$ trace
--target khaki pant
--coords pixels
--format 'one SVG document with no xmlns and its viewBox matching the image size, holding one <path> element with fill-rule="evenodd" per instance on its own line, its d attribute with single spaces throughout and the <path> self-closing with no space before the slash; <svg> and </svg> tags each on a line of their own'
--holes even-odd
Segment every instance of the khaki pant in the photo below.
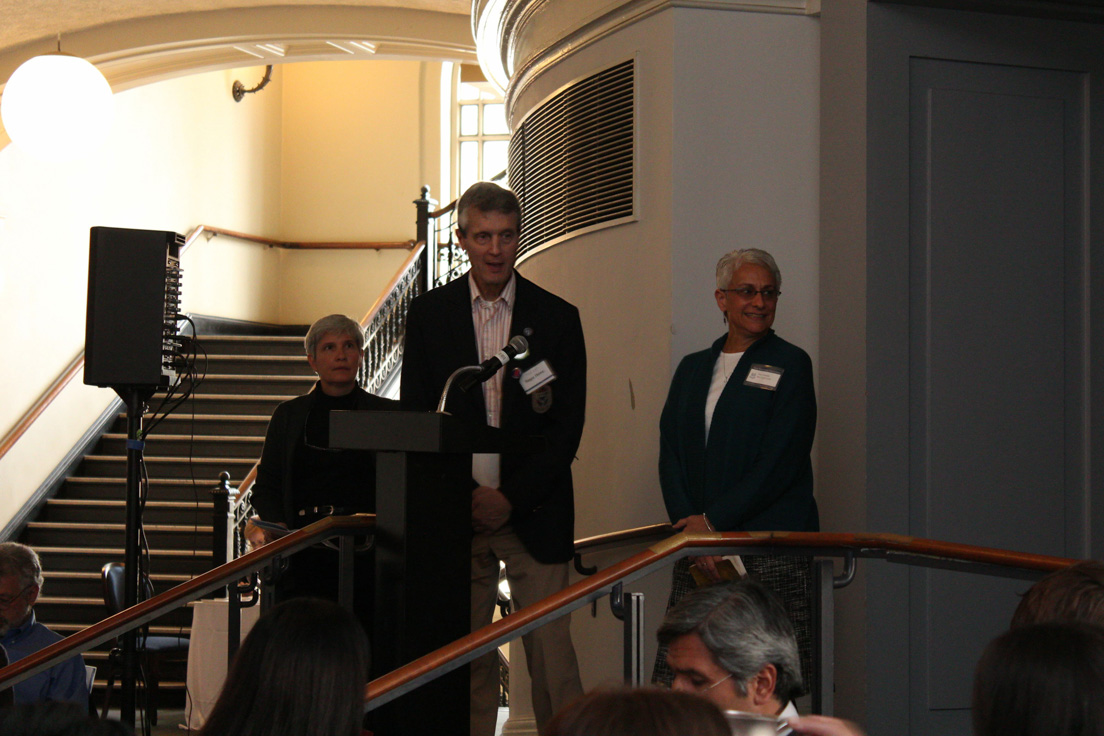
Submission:
<svg viewBox="0 0 1104 736">
<path fill-rule="evenodd" d="M 568 563 L 544 564 L 532 559 L 511 527 L 507 526 L 492 534 L 477 534 L 473 539 L 471 577 L 472 630 L 483 627 L 491 622 L 496 603 L 500 561 L 505 562 L 514 610 L 538 601 L 563 589 L 568 583 Z M 565 616 L 523 636 L 523 643 L 532 684 L 532 699 L 538 730 L 542 731 L 555 712 L 582 694 L 582 690 L 575 651 L 570 636 L 570 616 Z M 497 715 L 498 691 L 498 657 L 495 651 L 471 663 L 471 736 L 493 736 Z"/>
</svg>

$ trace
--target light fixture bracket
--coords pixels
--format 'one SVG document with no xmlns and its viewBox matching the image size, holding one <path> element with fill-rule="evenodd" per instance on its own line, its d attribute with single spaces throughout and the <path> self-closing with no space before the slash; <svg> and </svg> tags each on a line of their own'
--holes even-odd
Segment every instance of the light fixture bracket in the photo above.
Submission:
<svg viewBox="0 0 1104 736">
<path fill-rule="evenodd" d="M 270 83 L 273 67 L 270 63 L 266 67 L 264 76 L 256 86 L 248 90 L 242 82 L 235 80 L 232 86 L 232 95 L 235 102 L 241 102 L 246 94 L 252 94 L 261 90 Z"/>
</svg>

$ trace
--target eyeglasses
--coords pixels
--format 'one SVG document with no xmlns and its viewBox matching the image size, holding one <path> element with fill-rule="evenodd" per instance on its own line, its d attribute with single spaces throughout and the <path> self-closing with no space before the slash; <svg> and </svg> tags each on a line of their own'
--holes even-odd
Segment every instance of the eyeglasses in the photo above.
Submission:
<svg viewBox="0 0 1104 736">
<path fill-rule="evenodd" d="M 732 677 L 732 673 L 729 674 L 713 683 L 703 688 L 702 688 L 697 692 L 703 693 L 707 692 L 711 690 Z"/>
<path fill-rule="evenodd" d="M 0 595 L 0 608 L 5 608 L 21 598 L 34 586 L 34 583 L 29 584 L 16 594 L 13 596 L 6 596 Z"/>
<path fill-rule="evenodd" d="M 781 293 L 780 290 L 770 287 L 757 290 L 749 286 L 742 286 L 737 288 L 719 290 L 725 293 L 734 293 L 742 299 L 750 301 L 756 297 L 756 295 L 761 295 L 764 301 L 771 302 L 776 301 Z"/>
</svg>

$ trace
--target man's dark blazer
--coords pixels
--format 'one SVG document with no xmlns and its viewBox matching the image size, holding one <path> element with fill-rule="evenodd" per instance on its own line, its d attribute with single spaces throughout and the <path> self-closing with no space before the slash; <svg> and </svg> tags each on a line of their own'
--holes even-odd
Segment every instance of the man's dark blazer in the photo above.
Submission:
<svg viewBox="0 0 1104 736">
<path fill-rule="evenodd" d="M 586 390 L 586 360 L 584 340 L 578 311 L 574 306 L 516 274 L 516 290 L 510 336 L 523 335 L 529 342 L 529 355 L 504 367 L 501 425 L 505 437 L 540 436 L 530 451 L 502 454 L 500 490 L 514 507 L 509 521 L 530 554 L 541 563 L 567 562 L 573 556 L 574 506 L 571 466 L 579 444 L 584 423 Z M 435 411 L 445 381 L 457 367 L 479 364 L 467 275 L 414 299 L 408 313 L 402 371 L 401 399 L 404 410 Z M 486 424 L 486 410 L 480 385 L 466 392 L 453 388 L 446 408 L 452 415 L 472 424 Z M 519 374 L 546 359 L 557 377 L 545 389 L 527 396 L 520 385 Z"/>
<path fill-rule="evenodd" d="M 275 410 L 268 426 L 251 502 L 254 508 L 263 520 L 278 523 L 284 523 L 293 528 L 297 528 L 293 488 L 293 462 L 296 448 L 302 437 L 312 402 L 312 393 L 322 390 L 317 381 L 311 392 L 282 403 Z M 399 408 L 397 402 L 379 397 L 356 387 L 357 410 L 393 410 Z M 374 488 L 375 477 L 364 478 L 366 489 Z M 375 511 L 367 508 L 363 512 Z"/>
</svg>

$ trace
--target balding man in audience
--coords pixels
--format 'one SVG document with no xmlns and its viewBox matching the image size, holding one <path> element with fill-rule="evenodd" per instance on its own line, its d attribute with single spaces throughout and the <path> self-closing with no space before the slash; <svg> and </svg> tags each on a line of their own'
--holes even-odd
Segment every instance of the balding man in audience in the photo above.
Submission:
<svg viewBox="0 0 1104 736">
<path fill-rule="evenodd" d="M 657 634 L 660 644 L 667 646 L 667 662 L 674 674 L 673 688 L 699 694 L 725 709 L 781 718 L 798 716 L 793 701 L 800 693 L 802 681 L 797 643 L 792 625 L 781 602 L 773 592 L 752 580 L 696 589 L 669 611 Z"/>
<path fill-rule="evenodd" d="M 33 608 L 44 584 L 40 558 L 31 548 L 16 542 L 0 542 L 0 643 L 6 652 L 10 662 L 18 661 L 64 638 L 36 621 Z M 80 654 L 74 656 L 15 685 L 13 689 L 15 703 L 30 703 L 42 701 L 69 701 L 87 709 L 89 694 L 84 663 Z"/>
</svg>

